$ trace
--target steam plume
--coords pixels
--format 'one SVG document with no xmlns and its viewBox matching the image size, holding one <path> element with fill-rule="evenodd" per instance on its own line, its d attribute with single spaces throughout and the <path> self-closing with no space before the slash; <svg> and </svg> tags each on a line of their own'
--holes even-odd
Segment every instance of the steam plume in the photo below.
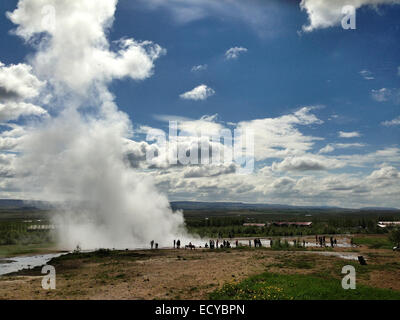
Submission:
<svg viewBox="0 0 400 320">
<path fill-rule="evenodd" d="M 7 15 L 17 26 L 15 33 L 34 45 L 37 51 L 29 60 L 37 77 L 46 83 L 46 90 L 41 96 L 45 98 L 50 116 L 30 126 L 20 145 L 21 155 L 17 161 L 16 170 L 23 177 L 25 192 L 39 195 L 44 200 L 55 201 L 60 204 L 56 221 L 60 228 L 59 233 L 61 244 L 71 249 L 79 244 L 84 249 L 104 247 L 141 247 L 154 240 L 161 245 L 170 245 L 173 239 L 185 236 L 182 213 L 172 213 L 167 198 L 159 193 L 150 178 L 133 171 L 125 160 L 127 142 L 132 135 L 131 122 L 126 114 L 118 110 L 113 97 L 106 85 L 114 79 L 127 77 L 137 80 L 143 80 L 153 75 L 154 61 L 166 52 L 160 46 L 149 41 L 140 42 L 133 39 L 124 39 L 117 42 L 119 47 L 117 53 L 111 50 L 106 34 L 113 22 L 117 0 L 19 0 L 17 9 Z"/>
</svg>

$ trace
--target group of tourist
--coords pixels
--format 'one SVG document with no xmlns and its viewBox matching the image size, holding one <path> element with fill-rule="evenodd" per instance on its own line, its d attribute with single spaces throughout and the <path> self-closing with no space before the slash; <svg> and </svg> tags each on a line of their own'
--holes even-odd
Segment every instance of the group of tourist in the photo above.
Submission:
<svg viewBox="0 0 400 320">
<path fill-rule="evenodd" d="M 154 243 L 156 242 L 153 240 L 150 242 L 151 248 L 152 250 L 155 246 L 155 249 L 158 249 L 158 243 Z"/>
<path fill-rule="evenodd" d="M 215 240 L 209 240 L 209 244 L 207 243 L 205 244 L 205 248 L 211 248 L 209 249 L 220 248 L 231 248 L 231 243 L 229 241 L 225 240 L 223 240 L 220 244 L 218 238 L 215 242 Z M 238 246 L 238 242 L 236 239 L 236 246 Z"/>
<path fill-rule="evenodd" d="M 220 241 L 218 238 L 217 240 L 209 240 L 209 242 L 205 244 L 205 248 L 215 249 L 216 248 L 232 248 L 230 241 L 224 240 Z M 320 236 L 316 235 L 315 238 L 317 246 L 326 247 L 326 236 Z M 255 248 L 262 247 L 261 239 L 257 238 L 253 240 L 248 240 L 249 242 L 248 246 L 251 248 L 253 242 Z M 179 240 L 173 240 L 173 249 L 180 249 L 181 245 L 181 241 Z M 331 247 L 337 246 L 337 239 L 332 237 L 329 239 Z M 152 249 L 158 249 L 158 244 L 153 239 L 150 243 Z M 301 246 L 300 240 L 295 239 L 293 242 L 294 246 Z M 194 246 L 190 241 L 189 244 L 184 246 L 186 248 L 195 249 L 195 244 Z M 235 246 L 239 248 L 239 240 L 235 240 Z M 302 243 L 303 247 L 306 247 L 306 242 L 303 238 Z M 273 247 L 274 240 L 270 239 L 270 246 Z M 277 239 L 278 243 L 280 243 L 280 239 Z"/>
<path fill-rule="evenodd" d="M 315 236 L 316 240 L 316 245 L 318 245 L 318 243 L 321 247 L 325 247 L 326 245 L 326 237 L 324 236 L 319 236 L 317 235 Z M 337 239 L 332 237 L 329 238 L 331 247 L 337 246 Z"/>
</svg>

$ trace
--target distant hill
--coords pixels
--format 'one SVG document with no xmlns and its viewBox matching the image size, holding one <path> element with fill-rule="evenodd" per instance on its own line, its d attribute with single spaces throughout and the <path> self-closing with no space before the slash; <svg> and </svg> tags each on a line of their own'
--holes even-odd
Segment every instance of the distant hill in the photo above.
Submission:
<svg viewBox="0 0 400 320">
<path fill-rule="evenodd" d="M 14 199 L 0 199 L 0 209 L 19 210 L 33 210 L 31 209 L 40 210 L 46 210 L 51 208 L 52 207 L 51 203 L 42 201 L 30 201 Z"/>
<path fill-rule="evenodd" d="M 353 210 L 370 211 L 400 211 L 398 208 L 375 207 L 366 207 L 358 209 L 349 209 L 337 207 L 323 206 L 296 206 L 277 204 L 255 203 L 231 202 L 210 202 L 188 201 L 172 201 L 170 203 L 172 210 L 264 210 L 262 209 L 269 210 L 273 209 L 278 210 L 323 210 L 327 211 L 348 210 L 355 211 Z M 39 210 L 48 210 L 53 207 L 50 202 L 38 201 L 29 201 L 14 199 L 0 199 L 0 209 L 5 210 L 5 209 L 14 210 L 30 210 L 34 209 Z"/>
<path fill-rule="evenodd" d="M 228 210 L 261 210 L 265 209 L 288 210 L 327 210 L 325 211 L 349 210 L 354 211 L 354 210 L 393 211 L 400 211 L 399 209 L 395 208 L 374 208 L 350 209 L 337 207 L 325 206 L 296 206 L 277 204 L 253 203 L 231 202 L 207 202 L 185 201 L 174 201 L 170 203 L 173 210 Z"/>
<path fill-rule="evenodd" d="M 360 210 L 365 211 L 398 211 L 400 210 L 396 208 L 382 207 L 362 207 L 364 208 L 360 208 Z"/>
</svg>

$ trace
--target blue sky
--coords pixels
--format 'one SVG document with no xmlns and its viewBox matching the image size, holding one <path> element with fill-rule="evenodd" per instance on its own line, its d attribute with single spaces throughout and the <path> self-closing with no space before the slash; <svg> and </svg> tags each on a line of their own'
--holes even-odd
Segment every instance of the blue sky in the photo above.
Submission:
<svg viewBox="0 0 400 320">
<path fill-rule="evenodd" d="M 167 49 L 168 53 L 157 62 L 155 75 L 145 82 L 121 81 L 112 85 L 120 108 L 129 113 L 134 122 L 154 126 L 160 126 L 152 116 L 158 114 L 169 114 L 196 118 L 217 113 L 223 121 L 237 122 L 251 119 L 280 116 L 304 105 L 324 105 L 317 113 L 325 120 L 333 114 L 340 116 L 337 120 L 329 121 L 317 129 L 330 141 L 336 141 L 338 129 L 345 131 L 362 131 L 361 140 L 373 144 L 372 148 L 397 144 L 399 140 L 399 128 L 381 127 L 381 122 L 398 116 L 399 106 L 392 102 L 380 103 L 371 98 L 370 92 L 374 89 L 399 87 L 400 80 L 397 70 L 400 53 L 400 30 L 399 25 L 400 7 L 393 6 L 380 8 L 380 14 L 368 8 L 360 9 L 357 16 L 357 30 L 347 30 L 337 27 L 321 30 L 299 36 L 297 32 L 307 21 L 307 14 L 299 10 L 297 5 L 275 4 L 280 15 L 277 29 L 264 36 L 242 21 L 214 16 L 183 24 L 177 23 L 165 9 L 152 10 L 138 9 L 125 1 L 119 4 L 115 24 L 109 38 L 117 39 L 125 35 L 137 39 L 150 39 Z M 216 91 L 216 95 L 205 101 L 198 102 L 179 99 L 179 94 L 189 90 L 203 82 Z M 243 46 L 249 51 L 233 61 L 225 61 L 224 52 L 232 46 Z M 190 71 L 193 65 L 207 64 L 207 70 L 195 73 Z M 363 70 L 369 70 L 374 76 L 375 80 L 365 80 L 359 73 Z"/>
<path fill-rule="evenodd" d="M 263 191 L 258 187 L 261 171 L 255 173 L 256 178 L 242 178 L 251 192 L 229 193 L 238 178 L 232 178 L 231 185 L 221 186 L 220 190 L 209 191 L 212 185 L 217 189 L 221 181 L 210 175 L 187 181 L 193 188 L 180 189 L 182 172 L 172 167 L 164 180 L 155 183 L 173 199 L 204 200 L 236 200 L 262 202 L 289 202 L 293 204 L 339 204 L 344 202 L 348 206 L 376 205 L 383 206 L 400 206 L 395 194 L 399 191 L 400 167 L 398 162 L 400 134 L 400 126 L 396 120 L 400 114 L 400 5 L 387 5 L 385 0 L 377 7 L 371 7 L 368 0 L 357 2 L 356 30 L 344 30 L 333 13 L 344 1 L 336 0 L 327 5 L 321 5 L 316 1 L 242 1 L 231 7 L 226 0 L 217 5 L 207 0 L 189 1 L 169 0 L 165 2 L 138 0 L 134 1 L 120 0 L 117 6 L 112 27 L 104 30 L 112 52 L 118 50 L 117 40 L 133 38 L 137 41 L 150 40 L 166 50 L 154 63 L 152 74 L 142 80 L 121 77 L 107 83 L 119 109 L 127 113 L 136 131 L 133 139 L 144 139 L 144 128 L 158 128 L 167 131 L 168 123 L 159 119 L 181 117 L 195 121 L 204 116 L 218 115 L 210 122 L 229 127 L 229 122 L 237 125 L 259 119 L 274 119 L 295 113 L 305 107 L 311 107 L 307 112 L 315 116 L 318 121 L 290 125 L 302 137 L 316 137 L 311 147 L 303 153 L 289 152 L 288 156 L 259 157 L 255 167 L 268 172 L 269 183 Z M 31 62 L 36 48 L 10 32 L 15 26 L 4 13 L 15 9 L 16 1 L 6 1 L 0 3 L 0 61 L 6 66 L 21 63 L 32 64 L 34 73 L 36 66 Z M 213 94 L 201 100 L 183 99 L 181 95 L 203 84 L 211 89 Z M 359 192 L 353 189 L 361 180 L 386 179 L 381 189 Z M 300 189 L 308 178 L 314 184 L 329 185 L 322 195 L 313 190 L 304 195 Z M 333 192 L 332 181 L 346 181 L 347 194 Z M 226 51 L 236 47 L 246 48 L 234 59 L 226 59 Z M 313 9 L 316 15 L 330 17 L 325 26 L 318 25 L 316 16 L 311 16 L 308 9 Z M 312 165 L 293 168 L 285 164 L 296 162 L 299 157 L 302 163 L 312 159 Z M 314 163 L 326 161 L 345 162 L 327 169 Z M 23 125 L 27 119 L 23 117 L 8 119 L 14 124 Z M 349 138 L 341 137 L 340 132 L 353 132 L 355 136 Z M 205 70 L 193 71 L 193 66 L 206 66 Z M 263 143 L 256 140 L 256 151 L 263 148 Z M 42 105 L 51 114 L 55 110 Z M 303 29 L 311 24 L 311 32 Z M 287 187 L 278 187 L 283 181 Z M 379 152 L 388 154 L 380 157 Z"/>
</svg>

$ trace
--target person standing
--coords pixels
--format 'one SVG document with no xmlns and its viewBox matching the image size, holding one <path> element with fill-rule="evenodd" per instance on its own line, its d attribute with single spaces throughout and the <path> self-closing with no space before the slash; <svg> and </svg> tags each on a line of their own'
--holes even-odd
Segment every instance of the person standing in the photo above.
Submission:
<svg viewBox="0 0 400 320">
<path fill-rule="evenodd" d="M 178 239 L 176 243 L 177 247 L 177 249 L 180 249 L 180 240 Z"/>
<path fill-rule="evenodd" d="M 153 249 L 154 244 L 154 240 L 151 240 L 150 245 L 151 243 L 151 249 Z"/>
<path fill-rule="evenodd" d="M 176 239 L 175 241 L 174 239 L 173 244 L 174 250 L 176 246 Z"/>
</svg>

